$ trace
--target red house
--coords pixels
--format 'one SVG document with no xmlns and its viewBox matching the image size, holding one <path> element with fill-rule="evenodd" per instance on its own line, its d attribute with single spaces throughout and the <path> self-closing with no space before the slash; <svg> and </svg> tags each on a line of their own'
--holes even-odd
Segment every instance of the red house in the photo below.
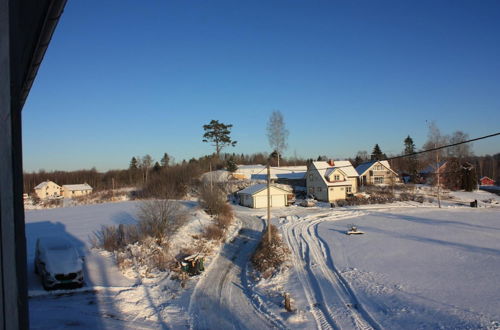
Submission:
<svg viewBox="0 0 500 330">
<path fill-rule="evenodd" d="M 488 177 L 485 176 L 480 179 L 480 185 L 487 186 L 491 186 L 495 185 L 495 181 L 492 179 Z"/>
</svg>

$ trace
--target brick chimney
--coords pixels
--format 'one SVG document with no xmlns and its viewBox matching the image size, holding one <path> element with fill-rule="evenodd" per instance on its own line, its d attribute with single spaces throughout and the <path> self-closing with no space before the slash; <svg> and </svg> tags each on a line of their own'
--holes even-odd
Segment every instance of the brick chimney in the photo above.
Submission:
<svg viewBox="0 0 500 330">
<path fill-rule="evenodd" d="M 333 160 L 331 159 L 329 159 L 328 162 L 329 165 L 333 167 L 334 165 L 335 167 L 335 164 Z"/>
</svg>

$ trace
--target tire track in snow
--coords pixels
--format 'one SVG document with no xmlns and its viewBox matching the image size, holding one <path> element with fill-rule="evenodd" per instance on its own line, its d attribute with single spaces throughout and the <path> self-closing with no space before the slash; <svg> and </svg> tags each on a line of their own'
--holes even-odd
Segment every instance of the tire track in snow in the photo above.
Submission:
<svg viewBox="0 0 500 330">
<path fill-rule="evenodd" d="M 297 273 L 313 315 L 319 328 L 334 328 L 381 329 L 378 324 L 362 307 L 347 282 L 335 268 L 328 248 L 318 234 L 317 227 L 322 222 L 349 218 L 359 216 L 364 213 L 356 211 L 328 212 L 328 213 L 304 217 L 300 220 L 283 225 L 285 239 L 292 250 L 292 256 Z"/>
<path fill-rule="evenodd" d="M 241 234 L 237 236 L 233 242 L 226 243 L 219 254 L 211 263 L 196 286 L 190 299 L 189 310 L 190 318 L 189 322 L 191 329 L 257 329 L 280 328 L 285 327 L 277 317 L 269 313 L 263 305 L 258 302 L 248 287 L 246 276 L 247 264 L 262 235 L 263 222 L 254 216 L 237 215 L 243 222 Z"/>
</svg>

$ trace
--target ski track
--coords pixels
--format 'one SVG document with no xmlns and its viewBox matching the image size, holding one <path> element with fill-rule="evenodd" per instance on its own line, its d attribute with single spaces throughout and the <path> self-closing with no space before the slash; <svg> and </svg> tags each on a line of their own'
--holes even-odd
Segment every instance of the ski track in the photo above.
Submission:
<svg viewBox="0 0 500 330">
<path fill-rule="evenodd" d="M 328 247 L 318 234 L 318 225 L 323 222 L 357 217 L 365 213 L 360 211 L 339 211 L 335 213 L 318 214 L 301 218 L 295 221 L 291 221 L 283 225 L 283 236 L 292 252 L 292 260 L 299 279 L 303 287 L 309 307 L 319 329 L 381 329 L 381 327 L 361 305 L 347 282 L 334 265 L 331 252 Z"/>
<path fill-rule="evenodd" d="M 239 235 L 231 242 L 224 245 L 220 254 L 211 263 L 196 286 L 190 300 L 189 309 L 189 324 L 192 329 L 253 329 L 286 328 L 280 319 L 270 312 L 260 298 L 248 288 L 247 269 L 247 264 L 262 235 L 263 222 L 255 217 L 244 215 L 238 215 L 243 224 Z"/>
</svg>

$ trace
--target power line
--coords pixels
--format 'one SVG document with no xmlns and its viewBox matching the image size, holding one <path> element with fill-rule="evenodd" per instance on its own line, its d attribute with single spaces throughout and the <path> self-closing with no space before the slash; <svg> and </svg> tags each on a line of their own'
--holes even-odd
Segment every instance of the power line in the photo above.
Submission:
<svg viewBox="0 0 500 330">
<path fill-rule="evenodd" d="M 408 157 L 416 155 L 434 151 L 451 147 L 459 145 L 476 141 L 500 135 L 500 131 L 496 133 L 480 137 L 464 141 L 446 145 L 429 149 L 412 153 L 410 154 L 403 155 L 391 157 L 388 157 L 382 160 L 390 160 Z"/>
</svg>

